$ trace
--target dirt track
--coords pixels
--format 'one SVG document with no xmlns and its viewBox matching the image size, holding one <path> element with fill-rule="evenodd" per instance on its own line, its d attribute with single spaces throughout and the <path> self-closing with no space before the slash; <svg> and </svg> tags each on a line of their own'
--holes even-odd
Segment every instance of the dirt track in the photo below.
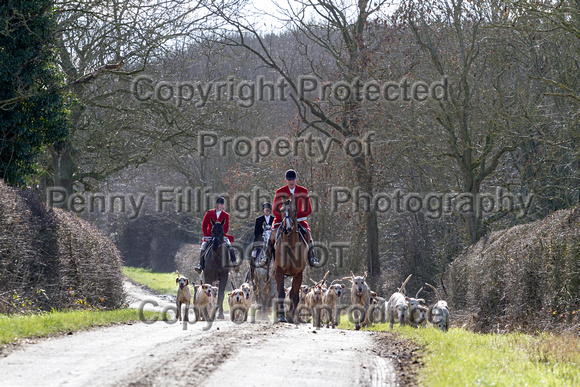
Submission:
<svg viewBox="0 0 580 387">
<path fill-rule="evenodd" d="M 160 321 L 151 324 L 139 323 L 97 329 L 38 341 L 32 344 L 23 344 L 0 359 L 1 386 L 20 386 L 32 383 L 45 386 L 71 386 L 92 385 L 137 386 L 195 385 L 203 381 L 203 386 L 220 386 L 226 384 L 236 386 L 302 385 L 333 386 L 371 385 L 381 386 L 396 385 L 396 374 L 390 359 L 378 356 L 376 333 L 326 329 L 314 330 L 311 325 L 273 324 L 267 321 L 237 325 L 229 321 L 216 321 L 208 328 L 208 324 L 201 322 L 184 326 L 180 323 L 171 324 Z M 156 300 L 160 305 L 157 309 L 167 305 L 166 301 L 148 294 L 137 287 L 127 284 L 127 290 L 134 307 L 144 299 Z"/>
</svg>

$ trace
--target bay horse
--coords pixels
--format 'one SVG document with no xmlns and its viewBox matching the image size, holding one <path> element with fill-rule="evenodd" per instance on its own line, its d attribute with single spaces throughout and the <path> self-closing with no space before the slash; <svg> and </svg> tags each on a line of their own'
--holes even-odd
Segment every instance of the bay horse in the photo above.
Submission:
<svg viewBox="0 0 580 387">
<path fill-rule="evenodd" d="M 299 231 L 299 225 L 297 219 L 297 212 L 294 200 L 294 194 L 288 199 L 283 202 L 283 215 L 285 215 L 277 231 L 275 246 L 275 277 L 277 285 L 278 295 L 278 322 L 288 322 L 285 316 L 284 305 L 285 292 L 284 285 L 284 275 L 292 276 L 292 285 L 289 296 L 291 302 L 289 315 L 288 317 L 293 321 L 292 317 L 296 312 L 299 301 L 299 293 L 303 278 L 303 272 L 306 266 L 308 257 L 309 247 L 304 238 Z"/>
<path fill-rule="evenodd" d="M 224 243 L 224 239 L 225 233 L 223 227 L 225 219 L 220 222 L 216 222 L 211 218 L 212 227 L 211 234 L 212 239 L 210 240 L 208 248 L 206 249 L 205 266 L 203 273 L 203 283 L 212 284 L 217 281 L 219 282 L 218 299 L 217 301 L 218 313 L 217 319 L 224 319 L 223 306 L 224 295 L 230 269 L 229 262 L 229 251 L 227 247 Z M 215 311 L 212 311 L 212 316 L 214 315 Z"/>
</svg>

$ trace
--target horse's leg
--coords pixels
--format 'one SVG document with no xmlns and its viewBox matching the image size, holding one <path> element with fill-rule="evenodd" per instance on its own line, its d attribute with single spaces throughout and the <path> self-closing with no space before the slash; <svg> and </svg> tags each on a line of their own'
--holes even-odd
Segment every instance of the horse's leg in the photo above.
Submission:
<svg viewBox="0 0 580 387">
<path fill-rule="evenodd" d="M 261 311 L 262 319 L 266 314 L 266 304 L 267 300 L 266 293 L 267 287 L 266 289 L 266 284 L 263 283 L 263 278 L 259 277 L 258 280 L 258 288 L 260 292 L 259 302 L 258 305 L 261 305 Z"/>
<path fill-rule="evenodd" d="M 270 291 L 270 288 L 266 282 L 264 282 L 264 276 L 263 278 L 261 274 L 257 279 L 258 279 L 258 288 L 260 291 L 260 303 L 257 305 L 261 305 L 262 316 L 261 317 L 262 319 L 267 318 L 268 300 L 268 293 L 266 292 Z"/>
<path fill-rule="evenodd" d="M 262 294 L 261 296 L 262 314 L 262 319 L 267 319 L 268 313 L 267 315 L 268 303 L 270 302 L 271 284 L 263 279 L 265 278 L 261 276 L 259 288 Z"/>
<path fill-rule="evenodd" d="M 303 272 L 300 273 L 293 277 L 292 283 L 292 287 L 290 293 L 290 299 L 292 302 L 292 306 L 291 313 L 293 319 L 297 318 L 296 314 L 297 308 L 299 302 L 300 294 L 300 288 L 302 284 L 303 278 Z"/>
<path fill-rule="evenodd" d="M 278 322 L 287 322 L 284 313 L 284 300 L 285 296 L 284 283 L 284 270 L 280 267 L 276 267 L 275 274 L 276 281 L 277 285 L 278 295 L 278 317 L 279 315 Z"/>
<path fill-rule="evenodd" d="M 217 319 L 224 319 L 223 308 L 223 303 L 226 285 L 227 285 L 228 273 L 229 272 L 225 272 L 225 274 L 221 274 L 219 277 L 219 283 L 218 298 L 217 302 L 218 310 L 218 314 Z"/>
<path fill-rule="evenodd" d="M 316 305 L 312 308 L 312 319 L 313 327 L 316 328 L 320 328 L 321 322 L 321 313 L 320 306 Z"/>
</svg>

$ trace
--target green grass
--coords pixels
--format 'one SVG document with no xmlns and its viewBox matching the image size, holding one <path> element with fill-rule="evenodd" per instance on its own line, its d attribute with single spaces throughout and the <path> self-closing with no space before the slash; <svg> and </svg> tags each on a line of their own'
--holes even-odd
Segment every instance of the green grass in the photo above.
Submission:
<svg viewBox="0 0 580 387">
<path fill-rule="evenodd" d="M 395 325 L 394 330 L 403 337 L 410 339 L 423 348 L 422 355 L 424 367 L 419 374 L 419 384 L 427 386 L 465 386 L 469 385 L 486 386 L 569 386 L 580 385 L 580 338 L 573 336 L 561 336 L 546 334 L 535 336 L 520 333 L 502 334 L 476 334 L 463 329 L 453 328 L 444 333 L 432 328 L 416 329 L 408 326 L 402 327 Z M 343 315 L 340 328 L 353 329 L 354 325 Z M 367 329 L 377 331 L 388 331 L 388 324 L 377 324 Z"/>
<path fill-rule="evenodd" d="M 124 309 L 106 311 L 83 310 L 67 311 L 54 311 L 41 314 L 25 315 L 0 315 L 0 346 L 21 339 L 39 337 L 44 337 L 56 334 L 72 331 L 76 331 L 98 326 L 102 326 L 139 320 L 138 309 Z M 145 318 L 150 319 L 159 314 L 145 311 Z"/>
<path fill-rule="evenodd" d="M 145 285 L 150 289 L 161 294 L 168 294 L 177 295 L 177 289 L 176 280 L 177 276 L 175 272 L 167 273 L 153 272 L 149 269 L 138 268 L 125 266 L 123 268 L 123 273 L 134 282 Z"/>
</svg>

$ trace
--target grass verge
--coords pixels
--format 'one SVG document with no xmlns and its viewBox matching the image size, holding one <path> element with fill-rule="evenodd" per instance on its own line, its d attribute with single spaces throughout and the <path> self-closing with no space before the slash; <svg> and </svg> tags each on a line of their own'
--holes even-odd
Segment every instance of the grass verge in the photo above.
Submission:
<svg viewBox="0 0 580 387">
<path fill-rule="evenodd" d="M 478 385 L 512 386 L 521 385 L 571 386 L 580 385 L 580 338 L 573 336 L 561 336 L 543 333 L 536 336 L 518 333 L 502 334 L 477 334 L 463 329 L 452 328 L 446 334 L 432 328 L 417 329 L 407 326 L 401 327 L 395 326 L 394 331 L 402 338 L 410 339 L 420 347 L 419 353 L 423 366 L 418 375 L 418 384 L 426 386 L 455 386 Z M 388 331 L 388 324 L 377 324 L 367 329 L 375 331 Z M 340 328 L 353 329 L 354 325 L 344 318 Z"/>
<path fill-rule="evenodd" d="M 124 275 L 126 276 L 134 282 L 145 285 L 151 290 L 160 294 L 166 294 L 177 295 L 177 289 L 176 280 L 177 276 L 175 272 L 168 273 L 152 272 L 151 269 L 147 269 L 124 266 L 123 271 Z"/>
<path fill-rule="evenodd" d="M 64 311 L 54 311 L 40 314 L 26 315 L 0 315 L 0 345 L 4 345 L 21 339 L 41 337 L 44 337 L 67 332 L 77 331 L 94 327 L 136 321 L 139 319 L 137 309 L 127 309 L 125 308 L 107 311 L 84 310 Z M 151 312 L 145 311 L 145 318 L 150 319 L 159 314 Z"/>
</svg>

